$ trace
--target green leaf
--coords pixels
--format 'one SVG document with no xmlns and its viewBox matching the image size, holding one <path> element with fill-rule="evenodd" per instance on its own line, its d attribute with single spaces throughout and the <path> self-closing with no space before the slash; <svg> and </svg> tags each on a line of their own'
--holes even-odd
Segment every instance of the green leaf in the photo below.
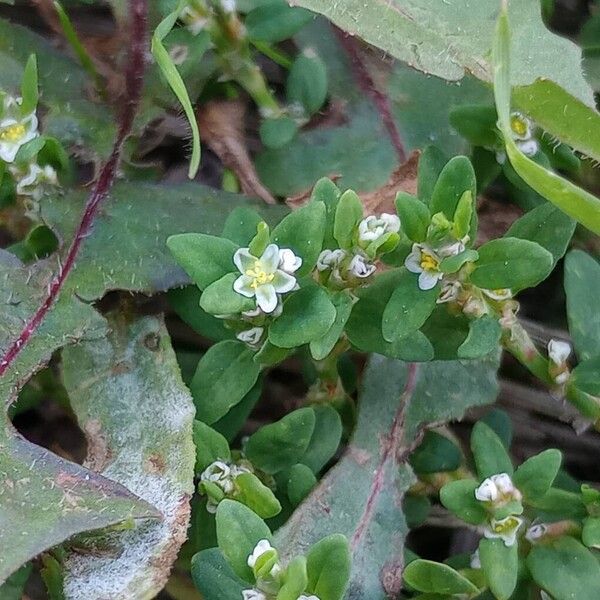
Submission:
<svg viewBox="0 0 600 600">
<path fill-rule="evenodd" d="M 256 300 L 242 295 L 234 290 L 234 283 L 240 275 L 237 273 L 228 273 L 216 281 L 208 285 L 204 290 L 200 298 L 200 308 L 209 314 L 216 315 L 237 315 L 242 312 L 251 310 L 256 307 Z"/>
<path fill-rule="evenodd" d="M 579 542 L 569 536 L 565 536 L 557 539 L 550 544 L 540 544 L 533 546 L 526 560 L 527 566 L 535 582 L 556 600 L 594 600 L 600 597 L 600 565 L 592 553 Z"/>
<path fill-rule="evenodd" d="M 572 250 L 565 259 L 565 268 L 564 285 L 566 294 L 569 329 L 575 349 L 580 360 L 585 360 L 600 355 L 600 323 L 598 319 L 595 303 L 600 296 L 600 264 L 589 255 L 579 250 Z"/>
<path fill-rule="evenodd" d="M 283 578 L 283 584 L 276 596 L 276 600 L 297 600 L 300 594 L 304 592 L 308 581 L 306 559 L 304 556 L 296 556 L 289 563 Z"/>
<path fill-rule="evenodd" d="M 317 595 L 320 600 L 342 600 L 348 584 L 348 579 L 350 574 L 351 558 L 348 541 L 343 535 L 333 534 L 320 540 L 310 548 L 307 554 L 307 566 L 308 582 L 307 591 L 311 594 Z"/>
<path fill-rule="evenodd" d="M 242 591 L 248 588 L 248 583 L 237 576 L 218 548 L 210 548 L 194 555 L 191 564 L 191 574 L 195 585 L 205 600 L 239 600 L 242 596 Z"/>
<path fill-rule="evenodd" d="M 400 192 L 396 195 L 395 204 L 397 213 L 400 218 L 402 231 L 406 234 L 408 238 L 416 242 L 421 242 L 426 239 L 427 231 L 431 218 L 431 215 L 427 206 L 420 200 L 414 196 L 405 192 Z"/>
<path fill-rule="evenodd" d="M 287 482 L 287 494 L 292 506 L 297 507 L 310 492 L 316 484 L 317 480 L 312 470 L 304 464 L 299 463 L 293 466 L 290 470 Z"/>
<path fill-rule="evenodd" d="M 189 179 L 194 178 L 200 165 L 200 141 L 198 125 L 192 104 L 184 82 L 173 61 L 163 44 L 164 39 L 173 28 L 183 9 L 187 5 L 187 0 L 179 0 L 175 10 L 165 17 L 156 28 L 152 37 L 151 52 L 168 84 L 183 108 L 192 133 L 192 152 L 188 174 Z"/>
<path fill-rule="evenodd" d="M 313 49 L 306 49 L 295 60 L 290 70 L 286 85 L 286 95 L 289 103 L 296 103 L 303 107 L 308 115 L 316 113 L 323 105 L 327 97 L 327 75 L 326 66 Z"/>
<path fill-rule="evenodd" d="M 260 6 L 258 6 L 249 12 L 246 17 L 245 24 L 247 31 L 248 37 L 252 40 L 277 43 L 291 37 L 309 21 L 313 18 L 312 14 L 308 11 L 298 8 L 292 8 L 283 2 L 270 2 Z"/>
<path fill-rule="evenodd" d="M 516 586 L 519 569 L 518 544 L 507 547 L 501 539 L 482 539 L 479 543 L 479 553 L 481 564 L 483 569 L 491 591 L 498 600 L 507 600 L 511 597 Z"/>
<path fill-rule="evenodd" d="M 560 468 L 562 460 L 562 455 L 560 451 L 555 449 L 548 449 L 528 459 L 518 467 L 514 474 L 513 481 L 516 486 L 521 492 L 526 500 L 542 498 L 552 486 Z"/>
<path fill-rule="evenodd" d="M 342 292 L 331 294 L 330 299 L 336 311 L 335 320 L 325 334 L 321 337 L 310 341 L 310 350 L 312 357 L 316 360 L 321 360 L 327 357 L 334 347 L 342 334 L 351 312 L 354 303 L 352 298 L 348 293 Z"/>
<path fill-rule="evenodd" d="M 61 565 L 55 557 L 49 554 L 43 554 L 41 560 L 43 566 L 40 570 L 41 577 L 45 585 L 49 600 L 66 600 L 64 589 L 64 573 Z"/>
<path fill-rule="evenodd" d="M 462 454 L 456 444 L 444 436 L 433 431 L 427 431 L 422 442 L 412 454 L 410 458 L 410 463 L 414 471 L 418 474 L 428 474 L 447 471 L 453 471 L 459 468 L 462 461 Z"/>
<path fill-rule="evenodd" d="M 315 201 L 295 211 L 284 218 L 273 230 L 271 236 L 271 241 L 281 248 L 290 248 L 296 255 L 301 257 L 303 261 L 302 265 L 297 272 L 298 276 L 306 275 L 311 272 L 316 264 L 319 255 L 321 251 L 325 229 L 326 213 L 325 205 L 321 202 Z"/>
<path fill-rule="evenodd" d="M 193 439 L 196 449 L 196 464 L 195 469 L 196 473 L 200 473 L 215 461 L 226 461 L 230 460 L 231 456 L 229 445 L 225 437 L 206 424 L 198 420 L 194 420 L 193 427 Z"/>
<path fill-rule="evenodd" d="M 490 353 L 498 350 L 501 333 L 501 327 L 497 318 L 487 315 L 483 315 L 485 316 L 469 321 L 469 333 L 466 339 L 458 348 L 458 357 L 465 359 L 473 359 L 482 357 Z"/>
<path fill-rule="evenodd" d="M 357 194 L 352 190 L 348 190 L 341 195 L 336 209 L 333 234 L 340 247 L 346 249 L 351 248 L 356 234 L 356 229 L 363 217 L 363 206 L 361 201 Z"/>
<path fill-rule="evenodd" d="M 315 414 L 312 408 L 303 408 L 294 411 L 276 422 L 262 427 L 249 438 L 245 450 L 245 454 L 251 462 L 266 473 L 273 474 L 290 467 L 299 462 L 306 451 L 310 442 L 315 426 Z"/>
<path fill-rule="evenodd" d="M 28 115 L 36 110 L 39 96 L 38 91 L 38 84 L 37 61 L 35 54 L 32 54 L 27 61 L 23 73 L 21 84 L 21 92 L 22 102 L 20 108 L 22 115 Z"/>
<path fill-rule="evenodd" d="M 247 559 L 252 553 L 257 543 L 262 539 L 271 540 L 271 533 L 268 527 L 261 518 L 256 515 L 251 509 L 236 501 L 226 499 L 219 503 L 216 514 L 217 537 L 219 548 L 235 573 L 244 580 L 254 583 L 254 576 L 252 570 L 247 564 Z"/>
<path fill-rule="evenodd" d="M 513 140 L 510 125 L 510 101 L 511 85 L 510 62 L 510 32 L 507 11 L 503 9 L 498 20 L 494 45 L 493 59 L 494 63 L 494 90 L 500 128 L 503 134 L 507 155 L 514 170 L 530 187 L 553 203 L 570 216 L 595 233 L 600 233 L 600 199 L 530 159 L 521 152 Z"/>
<path fill-rule="evenodd" d="M 467 262 L 474 262 L 478 260 L 479 254 L 476 250 L 468 249 L 458 254 L 443 258 L 439 266 L 441 272 L 450 274 L 458 272 Z"/>
<path fill-rule="evenodd" d="M 434 310 L 439 293 L 439 284 L 428 290 L 420 290 L 418 283 L 418 276 L 403 268 L 398 279 L 398 283 L 385 308 L 382 319 L 382 330 L 384 339 L 391 343 L 401 339 L 418 330 L 425 322 Z"/>
<path fill-rule="evenodd" d="M 417 559 L 406 566 L 403 576 L 406 583 L 415 589 L 422 592 L 444 594 L 463 594 L 472 595 L 478 593 L 478 588 L 464 576 L 447 565 L 427 560 Z"/>
<path fill-rule="evenodd" d="M 31 563 L 27 563 L 16 571 L 2 584 L 0 584 L 0 594 L 3 600 L 22 600 L 26 584 L 31 574 L 33 566 Z"/>
<path fill-rule="evenodd" d="M 322 177 L 315 185 L 311 194 L 311 201 L 321 201 L 325 204 L 326 210 L 326 221 L 323 248 L 337 248 L 338 245 L 334 237 L 334 222 L 337 207 L 341 193 L 339 189 L 329 178 Z"/>
<path fill-rule="evenodd" d="M 582 540 L 585 546 L 596 549 L 600 549 L 600 517 L 588 517 L 583 521 Z"/>
<path fill-rule="evenodd" d="M 521 289 L 535 286 L 547 277 L 552 270 L 554 261 L 552 255 L 538 244 L 527 240 L 506 237 L 489 241 L 478 249 L 479 257 L 475 269 L 471 275 L 471 281 L 477 286 L 488 289 L 499 289 L 504 288 Z"/>
<path fill-rule="evenodd" d="M 354 306 L 346 327 L 346 333 L 352 345 L 365 352 L 375 352 L 391 357 L 417 361 L 426 361 L 433 359 L 433 350 L 430 343 L 422 333 L 418 331 L 392 343 L 385 340 L 382 331 L 382 321 L 385 308 L 402 276 L 404 269 L 394 269 L 378 275 L 369 286 L 357 292 L 359 300 Z"/>
<path fill-rule="evenodd" d="M 253 352 L 243 343 L 231 340 L 227 340 L 214 345 L 208 350 L 199 363 L 190 386 L 197 410 L 197 418 L 208 424 L 212 424 L 223 416 L 234 406 L 239 403 L 255 384 L 260 373 L 260 368 L 253 360 Z"/>
<path fill-rule="evenodd" d="M 229 239 L 235 244 L 242 247 L 248 247 L 251 241 L 257 233 L 257 227 L 262 220 L 261 216 L 252 208 L 245 206 L 238 206 L 229 212 L 223 228 L 221 237 Z"/>
<path fill-rule="evenodd" d="M 443 505 L 461 520 L 475 525 L 479 525 L 485 522 L 488 517 L 487 513 L 482 503 L 475 499 L 475 491 L 480 484 L 473 479 L 461 479 L 463 480 L 452 481 L 443 486 L 440 491 L 440 500 Z"/>
<path fill-rule="evenodd" d="M 264 519 L 273 517 L 281 512 L 281 505 L 270 488 L 265 485 L 252 473 L 242 473 L 235 478 L 235 482 L 238 489 L 236 495 L 235 499 L 244 504 L 254 511 L 258 516 Z"/>
<path fill-rule="evenodd" d="M 431 204 L 431 200 L 435 186 L 440 174 L 447 163 L 448 159 L 441 149 L 433 145 L 426 145 L 419 159 L 418 168 L 418 197 L 427 204 Z"/>
<path fill-rule="evenodd" d="M 430 210 L 433 215 L 441 211 L 451 222 L 454 218 L 454 215 L 461 198 L 466 191 L 471 192 L 471 198 L 476 198 L 476 179 L 473 167 L 469 159 L 464 156 L 456 156 L 449 161 L 444 167 L 441 172 L 434 187 L 430 203 Z M 474 239 L 474 232 L 476 213 L 474 213 L 471 229 L 471 239 Z"/>
<path fill-rule="evenodd" d="M 262 391 L 262 382 L 260 376 L 256 383 L 240 402 L 230 409 L 227 414 L 212 424 L 213 428 L 224 436 L 231 443 L 245 424 L 249 416 L 259 399 Z"/>
<path fill-rule="evenodd" d="M 576 226 L 576 222 L 551 203 L 545 203 L 530 211 L 515 221 L 506 233 L 506 237 L 518 238 L 535 242 L 553 254 L 554 264 L 564 256 Z"/>
<path fill-rule="evenodd" d="M 66 598 L 76 597 L 82 589 L 92 598 L 109 597 L 114 594 L 126 598 L 138 595 L 153 598 L 163 586 L 164 569 L 170 567 L 182 542 L 181 531 L 187 527 L 189 518 L 188 499 L 192 494 L 195 456 L 192 431 L 194 412 L 191 395 L 183 383 L 168 333 L 162 319 L 153 317 L 127 318 L 116 312 L 109 317 L 109 335 L 103 339 L 81 343 L 62 351 L 63 380 L 81 429 L 86 432 L 89 440 L 87 461 L 112 480 L 126 486 L 130 484 L 139 497 L 156 506 L 162 518 L 133 529 L 94 537 L 98 547 L 118 547 L 122 551 L 113 560 L 107 561 L 105 556 L 91 552 L 82 554 L 75 549 L 68 551 L 64 563 L 64 588 Z M 172 547 L 173 553 L 168 557 L 164 551 Z M 106 502 L 101 500 L 101 511 Z"/>
<path fill-rule="evenodd" d="M 453 108 L 450 113 L 450 122 L 460 135 L 469 141 L 472 145 L 493 148 L 500 144 L 500 138 L 496 127 L 497 115 L 495 108 L 489 105 L 461 105 Z"/>
<path fill-rule="evenodd" d="M 475 197 L 473 195 L 471 190 L 466 190 L 460 198 L 454 213 L 453 222 L 453 234 L 456 239 L 462 240 L 471 230 L 471 224 L 474 218 L 476 219 Z M 473 233 L 475 233 L 475 228 L 473 227 Z"/>
<path fill-rule="evenodd" d="M 178 262 L 187 272 L 200 289 L 204 289 L 227 274 L 237 270 L 233 262 L 233 255 L 239 247 L 228 239 L 197 233 L 186 233 L 170 236 L 167 240 L 167 246 Z"/>
<path fill-rule="evenodd" d="M 284 348 L 292 348 L 300 346 L 323 337 L 329 330 L 335 322 L 337 314 L 336 309 L 331 301 L 327 292 L 321 287 L 310 285 L 292 294 L 283 302 L 283 313 L 273 323 L 269 329 L 269 339 L 274 345 Z"/>
<path fill-rule="evenodd" d="M 512 462 L 501 440 L 489 426 L 482 422 L 479 422 L 474 425 L 471 436 L 471 449 L 473 453 L 478 475 L 482 479 L 489 477 L 496 474 L 506 473 L 512 476 L 513 472 L 513 467 Z"/>
<path fill-rule="evenodd" d="M 318 473 L 334 455 L 337 450 L 341 440 L 342 434 L 342 423 L 339 413 L 329 405 L 324 404 L 312 406 L 315 416 L 315 424 L 313 432 L 306 451 L 301 459 L 301 463 L 308 466 L 314 473 Z"/>
<path fill-rule="evenodd" d="M 392 592 L 383 588 L 382 581 L 398 582 L 396 566 L 403 560 L 407 529 L 402 516 L 402 496 L 415 480 L 400 450 L 413 442 L 425 424 L 460 417 L 468 406 L 491 402 L 496 394 L 495 362 L 439 362 L 411 365 L 379 356 L 373 356 L 366 370 L 358 403 L 359 409 L 357 424 L 347 450 L 337 464 L 330 470 L 277 533 L 277 546 L 284 554 L 284 559 L 303 551 L 325 535 L 340 533 L 353 540 L 353 558 L 348 599 L 381 598 Z M 391 446 L 381 446 L 381 439 L 390 440 Z M 324 511 L 329 517 L 323 520 Z"/>
<path fill-rule="evenodd" d="M 284 117 L 270 118 L 263 120 L 260 126 L 259 132 L 262 143 L 268 148 L 275 149 L 284 147 L 293 139 L 297 132 L 298 127 L 295 121 L 289 117 L 283 116 Z"/>
</svg>

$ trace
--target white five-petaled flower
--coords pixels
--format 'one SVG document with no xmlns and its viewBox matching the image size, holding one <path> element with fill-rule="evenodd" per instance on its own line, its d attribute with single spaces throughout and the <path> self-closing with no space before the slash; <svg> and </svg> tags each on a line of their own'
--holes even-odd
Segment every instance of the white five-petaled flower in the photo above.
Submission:
<svg viewBox="0 0 600 600">
<path fill-rule="evenodd" d="M 264 332 L 264 328 L 257 326 L 240 332 L 236 334 L 236 338 L 241 341 L 251 346 L 256 346 L 260 342 Z"/>
<path fill-rule="evenodd" d="M 269 244 L 260 258 L 256 257 L 249 253 L 249 248 L 241 248 L 236 251 L 233 258 L 235 264 L 241 273 L 232 286 L 236 292 L 246 297 L 255 297 L 258 307 L 264 312 L 269 314 L 274 312 L 278 304 L 278 294 L 283 294 L 293 290 L 296 285 L 296 278 L 280 268 L 281 252 L 277 245 Z M 289 256 L 286 260 L 290 262 Z"/>
<path fill-rule="evenodd" d="M 548 529 L 547 525 L 542 523 L 538 524 L 535 524 L 528 528 L 526 532 L 525 537 L 529 542 L 533 543 L 537 541 L 543 537 L 547 533 Z"/>
<path fill-rule="evenodd" d="M 38 121 L 34 111 L 26 116 L 20 116 L 17 110 L 13 110 L 21 104 L 21 98 L 5 98 L 4 103 L 5 115 L 0 121 L 0 159 L 8 163 L 12 163 L 21 147 L 28 142 L 38 136 Z"/>
<path fill-rule="evenodd" d="M 352 275 L 359 278 L 366 278 L 373 274 L 376 270 L 376 266 L 366 260 L 365 257 L 360 254 L 356 254 L 349 263 L 348 268 L 348 272 Z"/>
<path fill-rule="evenodd" d="M 503 540 L 505 546 L 509 547 L 514 545 L 518 531 L 524 521 L 522 518 L 512 515 L 500 520 L 491 519 L 488 527 L 484 528 L 484 536 L 489 539 L 498 538 Z"/>
<path fill-rule="evenodd" d="M 410 272 L 419 274 L 418 283 L 420 290 L 429 290 L 433 288 L 444 275 L 439 269 L 441 258 L 435 251 L 423 244 L 416 243 L 412 245 L 412 250 L 405 260 L 405 266 Z"/>
<path fill-rule="evenodd" d="M 358 226 L 358 237 L 360 242 L 368 243 L 377 240 L 387 233 L 397 233 L 400 229 L 400 220 L 397 215 L 382 213 L 379 217 L 371 215 L 362 220 Z"/>
<path fill-rule="evenodd" d="M 514 485 L 510 476 L 506 473 L 500 473 L 485 479 L 475 491 L 475 497 L 478 501 L 487 502 L 495 502 L 498 500 L 504 500 L 508 497 L 521 500 L 521 493 Z"/>
<path fill-rule="evenodd" d="M 242 600 L 267 600 L 267 596 L 262 592 L 258 590 L 254 589 L 248 589 L 242 591 Z"/>
</svg>

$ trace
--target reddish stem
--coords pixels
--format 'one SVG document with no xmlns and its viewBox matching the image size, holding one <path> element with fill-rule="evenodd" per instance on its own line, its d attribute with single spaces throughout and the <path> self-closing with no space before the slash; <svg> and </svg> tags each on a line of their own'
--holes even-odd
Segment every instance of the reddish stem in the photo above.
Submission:
<svg viewBox="0 0 600 600">
<path fill-rule="evenodd" d="M 379 113 L 393 145 L 399 158 L 400 164 L 406 163 L 407 158 L 407 154 L 398 129 L 394 120 L 390 101 L 387 95 L 378 89 L 373 79 L 367 69 L 360 55 L 360 51 L 354 38 L 337 27 L 333 27 L 338 40 L 350 59 L 352 70 L 355 78 L 360 88 L 370 97 Z"/>
<path fill-rule="evenodd" d="M 101 203 L 107 196 L 114 182 L 124 142 L 131 130 L 142 92 L 145 66 L 145 56 L 147 49 L 147 0 L 130 0 L 129 13 L 131 35 L 128 55 L 129 59 L 125 74 L 126 80 L 125 99 L 119 119 L 119 128 L 110 156 L 103 166 L 90 194 L 81 219 L 66 255 L 56 274 L 48 286 L 48 292 L 42 303 L 24 327 L 19 335 L 11 344 L 0 361 L 0 376 L 4 375 L 35 332 L 58 297 L 66 279 L 74 267 L 76 258 L 84 240 L 89 234 Z"/>
</svg>

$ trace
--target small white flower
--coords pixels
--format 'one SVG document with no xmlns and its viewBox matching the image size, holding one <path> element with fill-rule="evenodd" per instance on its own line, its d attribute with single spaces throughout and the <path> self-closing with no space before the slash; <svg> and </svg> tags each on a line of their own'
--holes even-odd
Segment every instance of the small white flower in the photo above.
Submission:
<svg viewBox="0 0 600 600">
<path fill-rule="evenodd" d="M 480 558 L 479 551 L 478 549 L 470 555 L 470 567 L 473 569 L 481 569 L 481 563 Z"/>
<path fill-rule="evenodd" d="M 262 592 L 258 590 L 254 589 L 248 589 L 242 591 L 242 600 L 268 600 L 266 595 Z"/>
<path fill-rule="evenodd" d="M 433 250 L 422 244 L 415 243 L 412 247 L 412 250 L 405 260 L 405 266 L 410 272 L 419 274 L 418 285 L 421 290 L 429 290 L 433 288 L 443 276 L 443 272 L 439 271 L 440 258 Z"/>
<path fill-rule="evenodd" d="M 43 185 L 47 184 L 52 185 L 57 185 L 58 181 L 56 171 L 49 165 L 45 165 L 43 168 L 35 163 L 30 164 L 26 173 L 24 173 L 17 168 L 10 168 L 10 171 L 16 179 L 16 191 L 18 195 L 27 196 L 31 196 L 35 199 L 39 199 L 43 192 Z"/>
<path fill-rule="evenodd" d="M 347 255 L 345 251 L 341 249 L 332 250 L 326 249 L 319 254 L 316 266 L 318 271 L 334 270 L 340 266 L 341 262 L 345 259 Z"/>
<path fill-rule="evenodd" d="M 400 229 L 400 219 L 395 215 L 386 213 L 382 213 L 379 217 L 371 215 L 362 220 L 358 226 L 358 233 L 359 241 L 367 243 L 377 240 L 384 235 L 388 233 L 397 233 Z"/>
<path fill-rule="evenodd" d="M 516 516 L 509 516 L 500 520 L 490 519 L 490 525 L 484 529 L 484 536 L 489 539 L 498 538 L 503 540 L 505 546 L 509 547 L 514 545 L 518 531 L 523 523 L 523 519 Z"/>
<path fill-rule="evenodd" d="M 265 539 L 261 539 L 256 545 L 252 553 L 248 557 L 247 564 L 250 568 L 254 568 L 257 561 L 262 555 L 271 550 L 274 550 L 269 541 Z"/>
<path fill-rule="evenodd" d="M 457 255 L 465 251 L 465 243 L 462 241 L 457 241 L 441 247 L 442 248 L 437 249 L 437 253 L 439 257 L 444 258 Z"/>
<path fill-rule="evenodd" d="M 462 288 L 460 281 L 447 281 L 442 283 L 441 293 L 436 302 L 439 304 L 455 301 L 458 297 Z"/>
<path fill-rule="evenodd" d="M 497 500 L 499 493 L 497 486 L 491 478 L 486 478 L 479 486 L 475 491 L 475 497 L 478 501 L 485 502 L 494 502 Z"/>
<path fill-rule="evenodd" d="M 496 289 L 491 290 L 489 289 L 485 289 L 481 288 L 482 293 L 493 300 L 498 301 L 503 301 L 512 298 L 512 290 L 508 288 Z"/>
<path fill-rule="evenodd" d="M 522 141 L 531 139 L 532 133 L 532 122 L 525 116 L 517 111 L 510 114 L 510 126 L 513 138 L 513 139 Z"/>
<path fill-rule="evenodd" d="M 369 262 L 361 255 L 357 253 L 352 259 L 348 267 L 348 272 L 352 275 L 359 278 L 366 278 L 373 274 L 376 270 L 376 266 Z"/>
<path fill-rule="evenodd" d="M 277 245 L 269 244 L 260 258 L 251 255 L 248 248 L 241 248 L 236 251 L 233 258 L 235 264 L 241 273 L 232 286 L 236 292 L 246 297 L 255 297 L 258 307 L 267 314 L 273 313 L 278 305 L 278 294 L 283 294 L 293 290 L 296 285 L 296 278 L 279 268 L 280 260 L 280 251 Z"/>
<path fill-rule="evenodd" d="M 241 341 L 251 346 L 256 346 L 260 342 L 264 332 L 264 328 L 259 326 L 243 331 L 236 334 L 236 338 Z"/>
<path fill-rule="evenodd" d="M 236 0 L 221 0 L 221 6 L 224 12 L 229 13 L 231 13 L 235 12 L 236 8 Z"/>
<path fill-rule="evenodd" d="M 547 533 L 548 529 L 547 525 L 543 524 L 535 524 L 528 528 L 526 532 L 525 537 L 529 542 L 533 543 L 537 541 L 543 537 Z"/>
<path fill-rule="evenodd" d="M 571 353 L 572 349 L 570 344 L 559 340 L 551 339 L 548 344 L 548 354 L 550 359 L 555 365 L 560 367 L 565 365 L 566 362 Z"/>
<path fill-rule="evenodd" d="M 0 120 L 0 159 L 8 163 L 12 163 L 21 147 L 25 144 L 38 136 L 38 121 L 34 111 L 24 117 L 20 117 L 15 110 L 14 116 L 9 115 Z M 19 99 L 10 99 L 10 101 L 5 100 L 5 107 L 15 104 L 20 104 Z"/>
<path fill-rule="evenodd" d="M 321 600 L 315 595 L 307 595 L 303 594 L 299 596 L 297 600 Z"/>
<path fill-rule="evenodd" d="M 292 274 L 300 268 L 302 264 L 302 259 L 294 254 L 292 250 L 288 249 L 280 249 L 279 252 L 279 269 L 289 274 Z"/>
<path fill-rule="evenodd" d="M 231 470 L 229 465 L 222 461 L 215 461 L 208 466 L 200 475 L 200 480 L 215 483 L 222 489 L 224 493 L 232 493 L 234 486 L 231 476 Z"/>
</svg>

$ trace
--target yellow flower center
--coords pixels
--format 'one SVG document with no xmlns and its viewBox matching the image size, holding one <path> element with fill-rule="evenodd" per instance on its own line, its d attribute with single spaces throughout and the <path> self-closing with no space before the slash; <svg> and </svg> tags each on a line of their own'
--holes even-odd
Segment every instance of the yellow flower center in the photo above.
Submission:
<svg viewBox="0 0 600 600">
<path fill-rule="evenodd" d="M 25 126 L 20 123 L 16 123 L 0 130 L 0 141 L 17 142 L 25 136 L 26 130 Z"/>
<path fill-rule="evenodd" d="M 439 262 L 436 258 L 431 255 L 426 253 L 422 253 L 421 258 L 420 265 L 423 270 L 428 271 L 434 271 L 438 270 Z"/>
<path fill-rule="evenodd" d="M 246 275 L 254 279 L 250 285 L 251 288 L 256 289 L 260 286 L 267 284 L 272 282 L 274 278 L 274 273 L 267 273 L 263 268 L 260 261 L 255 261 L 253 269 L 249 269 L 246 271 Z"/>
<path fill-rule="evenodd" d="M 500 522 L 495 523 L 493 527 L 493 531 L 498 534 L 510 532 L 518 526 L 518 521 L 514 518 L 510 517 Z"/>
<path fill-rule="evenodd" d="M 516 134 L 521 137 L 526 135 L 528 131 L 528 124 L 523 118 L 518 115 L 513 115 L 510 120 L 510 124 L 512 131 Z"/>
</svg>

